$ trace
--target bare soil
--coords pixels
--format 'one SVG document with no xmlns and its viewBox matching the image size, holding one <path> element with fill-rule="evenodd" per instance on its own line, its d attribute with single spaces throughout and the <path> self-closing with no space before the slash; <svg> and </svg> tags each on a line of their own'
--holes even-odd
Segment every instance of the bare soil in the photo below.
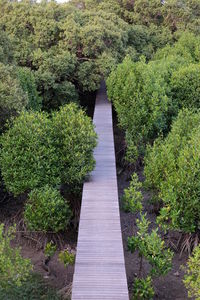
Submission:
<svg viewBox="0 0 200 300">
<path fill-rule="evenodd" d="M 140 180 L 144 182 L 143 166 L 138 164 L 137 167 L 132 166 L 127 167 L 124 163 L 124 145 L 125 145 L 123 132 L 118 128 L 115 113 L 114 115 L 114 127 L 115 145 L 117 166 L 118 180 L 118 186 L 121 210 L 120 209 L 121 220 L 121 224 L 123 240 L 125 259 L 127 277 L 129 290 L 131 299 L 131 292 L 134 280 L 136 278 L 139 271 L 139 266 L 140 262 L 138 254 L 136 253 L 133 254 L 128 251 L 127 246 L 127 238 L 137 233 L 136 219 L 140 216 L 138 214 L 126 213 L 123 211 L 121 198 L 122 198 L 124 189 L 129 186 L 130 178 L 131 173 L 135 171 L 138 175 Z M 188 257 L 184 253 L 180 258 L 180 253 L 175 252 L 174 254 L 172 270 L 165 276 L 162 276 L 154 280 L 154 285 L 156 293 L 155 299 L 164 300 L 182 300 L 189 299 L 187 296 L 187 292 L 182 281 L 184 273 L 180 266 L 185 264 Z M 151 222 L 152 229 L 156 227 L 156 215 L 151 204 L 150 203 L 151 193 L 142 189 L 144 200 L 143 204 L 144 206 L 144 212 L 146 212 L 148 218 Z M 144 275 L 148 273 L 149 267 L 148 263 L 144 263 Z M 176 242 L 176 234 L 174 237 L 174 242 Z M 166 241 L 167 243 L 167 236 Z"/>
</svg>

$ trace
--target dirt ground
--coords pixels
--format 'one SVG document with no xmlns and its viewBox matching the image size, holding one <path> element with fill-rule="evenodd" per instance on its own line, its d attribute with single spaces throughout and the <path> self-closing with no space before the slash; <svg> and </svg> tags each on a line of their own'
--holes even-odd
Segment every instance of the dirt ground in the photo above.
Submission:
<svg viewBox="0 0 200 300">
<path fill-rule="evenodd" d="M 182 282 L 183 274 L 183 270 L 181 269 L 181 265 L 184 265 L 187 259 L 187 255 L 183 254 L 181 258 L 179 253 L 174 253 L 173 264 L 173 268 L 166 276 L 162 276 L 154 280 L 154 285 L 156 293 L 155 298 L 157 300 L 182 300 L 189 299 L 187 296 L 187 292 Z M 121 215 L 121 223 L 123 240 L 125 259 L 126 269 L 129 291 L 131 297 L 131 292 L 134 279 L 137 275 L 139 270 L 139 265 L 140 261 L 137 253 L 132 254 L 128 251 L 127 246 L 127 238 L 137 233 L 136 219 L 140 216 L 138 214 L 126 213 L 121 209 L 120 213 Z M 128 187 L 129 185 L 131 171 L 128 171 L 126 167 L 123 171 L 123 162 L 122 158 L 124 154 L 123 145 L 124 147 L 124 139 L 123 132 L 117 127 L 117 123 L 115 113 L 114 115 L 114 125 L 115 145 L 117 166 L 118 180 L 118 186 L 120 202 L 120 206 L 122 206 L 121 200 L 123 193 L 124 189 Z M 143 206 L 148 218 L 151 222 L 152 228 L 156 226 L 155 220 L 156 216 L 149 201 L 151 194 L 143 189 L 142 191 L 144 199 Z M 143 167 L 137 167 L 136 171 L 141 181 L 145 180 L 144 179 L 143 172 Z M 149 267 L 147 263 L 144 266 L 144 273 L 148 272 Z"/>
</svg>

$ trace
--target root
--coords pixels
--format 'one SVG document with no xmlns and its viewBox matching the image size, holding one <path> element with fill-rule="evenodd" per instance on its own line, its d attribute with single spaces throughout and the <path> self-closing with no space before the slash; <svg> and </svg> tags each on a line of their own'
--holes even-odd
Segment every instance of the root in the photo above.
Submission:
<svg viewBox="0 0 200 300">
<path fill-rule="evenodd" d="M 199 233 L 191 233 L 183 234 L 185 233 L 180 233 L 178 239 L 176 235 L 176 237 L 171 236 L 170 232 L 169 232 L 165 235 L 164 239 L 166 240 L 168 246 L 174 250 L 176 252 L 180 252 L 180 258 L 183 254 L 184 253 L 188 253 L 186 254 L 191 255 L 195 247 L 199 245 L 200 241 L 200 237 Z M 173 241 L 174 240 L 176 241 Z"/>
<path fill-rule="evenodd" d="M 198 233 L 192 234 L 193 233 L 189 233 L 187 234 L 181 234 L 181 236 L 178 242 L 177 247 L 180 248 L 180 257 L 182 256 L 183 252 L 187 252 L 190 256 L 195 247 L 199 244 L 200 240 L 199 235 Z"/>
<path fill-rule="evenodd" d="M 70 283 L 70 284 L 66 286 L 60 290 L 59 289 L 58 295 L 62 297 L 64 299 L 71 299 L 72 287 L 72 283 Z"/>
<path fill-rule="evenodd" d="M 51 258 L 49 256 L 47 259 L 46 257 L 42 263 L 42 268 L 47 272 L 47 276 L 50 276 L 51 274 L 50 267 L 48 265 L 50 261 Z"/>
<path fill-rule="evenodd" d="M 168 242 L 168 246 L 174 250 L 176 252 L 178 252 L 178 248 L 176 244 L 173 242 L 171 238 L 170 238 Z"/>
</svg>

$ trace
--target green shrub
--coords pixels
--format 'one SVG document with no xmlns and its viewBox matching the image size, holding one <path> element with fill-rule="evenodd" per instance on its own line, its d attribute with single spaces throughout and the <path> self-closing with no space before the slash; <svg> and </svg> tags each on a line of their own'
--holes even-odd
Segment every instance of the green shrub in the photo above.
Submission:
<svg viewBox="0 0 200 300">
<path fill-rule="evenodd" d="M 171 85 L 173 101 L 176 101 L 180 109 L 181 108 L 185 107 L 192 108 L 200 108 L 200 65 L 191 64 L 188 66 L 184 67 L 184 66 L 177 71 L 173 73 L 170 85 Z"/>
<path fill-rule="evenodd" d="M 23 259 L 20 253 L 20 248 L 12 248 L 10 244 L 10 242 L 14 237 L 15 229 L 14 227 L 10 227 L 8 231 L 9 232 L 4 233 L 4 226 L 2 223 L 0 226 L 0 291 L 3 290 L 8 290 L 9 288 L 13 288 L 16 286 L 21 286 L 23 282 L 27 279 L 32 269 L 32 266 L 29 259 Z"/>
<path fill-rule="evenodd" d="M 56 245 L 51 241 L 47 243 L 45 247 L 44 252 L 45 256 L 50 258 L 53 257 L 53 256 L 55 253 L 57 249 Z"/>
<path fill-rule="evenodd" d="M 41 97 L 39 97 L 37 90 L 35 79 L 35 78 L 32 71 L 30 69 L 26 68 L 18 68 L 18 76 L 21 87 L 25 94 L 27 94 L 28 98 L 28 103 L 26 107 L 28 110 L 31 109 L 36 111 L 40 110 L 42 105 L 42 101 Z"/>
<path fill-rule="evenodd" d="M 60 252 L 59 255 L 59 261 L 63 263 L 65 266 L 66 268 L 69 265 L 74 265 L 75 261 L 75 253 L 73 253 L 66 249 L 66 250 Z"/>
<path fill-rule="evenodd" d="M 199 203 L 200 158 L 199 154 L 200 122 L 200 112 L 196 113 L 186 110 L 184 110 L 179 113 L 177 120 L 174 121 L 171 131 L 165 140 L 160 139 L 155 142 L 153 147 L 149 147 L 145 160 L 145 167 L 146 185 L 156 191 L 158 195 L 158 199 L 162 200 L 164 205 L 160 212 L 160 216 L 158 218 L 158 222 L 162 224 L 164 228 L 169 228 L 178 229 L 184 232 L 197 232 L 199 227 L 200 214 Z"/>
<path fill-rule="evenodd" d="M 200 125 L 200 113 L 195 113 L 186 109 L 180 111 L 177 118 L 172 124 L 171 131 L 165 139 L 159 138 L 155 141 L 153 147 L 149 146 L 145 158 L 145 166 L 144 170 L 145 176 L 145 185 L 148 187 L 159 191 L 163 181 L 173 172 L 176 167 L 177 160 L 180 151 L 190 138 L 193 130 Z"/>
<path fill-rule="evenodd" d="M 59 159 L 57 155 L 55 147 L 51 138 L 52 123 L 47 114 L 46 113 L 32 112 L 23 112 L 20 116 L 13 121 L 13 127 L 11 124 L 8 131 L 4 133 L 1 140 L 2 148 L 0 161 L 1 165 L 2 176 L 7 189 L 15 195 L 28 191 L 36 187 L 43 187 L 45 184 L 56 185 L 60 184 L 59 169 Z"/>
<path fill-rule="evenodd" d="M 137 235 L 128 238 L 128 249 L 132 254 L 137 250 L 139 255 L 140 261 L 140 268 L 138 274 L 138 279 L 135 280 L 133 286 L 133 300 L 140 299 L 153 299 L 154 293 L 154 289 L 152 283 L 152 278 L 156 276 L 165 275 L 171 270 L 172 266 L 172 262 L 173 254 L 171 250 L 166 248 L 165 243 L 162 239 L 158 232 L 158 228 L 154 229 L 149 233 L 149 227 L 150 223 L 146 217 L 146 214 L 141 214 L 141 220 L 137 219 L 136 221 L 138 229 Z M 144 257 L 147 260 L 151 267 L 146 278 L 141 278 L 143 273 L 143 261 Z"/>
<path fill-rule="evenodd" d="M 35 189 L 29 194 L 29 198 L 25 206 L 24 218 L 30 230 L 43 231 L 45 232 L 50 231 L 57 232 L 65 229 L 69 223 L 71 216 L 71 211 L 67 203 L 57 190 L 48 186 L 39 189 Z"/>
<path fill-rule="evenodd" d="M 200 246 L 199 246 L 195 248 L 195 249 L 192 256 L 191 255 L 187 263 L 187 266 L 185 267 L 186 273 L 183 280 L 184 284 L 188 291 L 188 294 L 189 298 L 193 298 L 197 300 L 200 300 Z"/>
<path fill-rule="evenodd" d="M 61 108 L 61 110 L 55 113 L 50 117 L 47 113 L 31 112 L 23 112 L 18 118 L 13 121 L 13 126 L 10 125 L 9 130 L 2 136 L 1 141 L 2 149 L 0 159 L 0 163 L 2 172 L 2 176 L 7 189 L 16 195 L 38 187 L 42 187 L 47 184 L 54 186 L 60 185 L 62 183 L 67 183 L 73 187 L 82 183 L 88 172 L 92 170 L 94 166 L 93 151 L 96 144 L 96 134 L 90 118 L 74 104 L 70 104 Z"/>
<path fill-rule="evenodd" d="M 53 142 L 56 150 L 56 154 L 59 159 L 61 166 L 61 181 L 73 185 L 78 185 L 83 182 L 84 178 L 89 172 L 93 170 L 95 163 L 93 156 L 93 149 L 95 148 L 97 135 L 96 134 L 90 118 L 86 116 L 85 112 L 79 109 L 77 105 L 71 104 L 60 108 L 60 112 L 54 112 L 52 116 L 53 131 L 52 132 Z"/>
<path fill-rule="evenodd" d="M 200 138 L 200 126 L 193 132 L 189 141 L 180 151 L 177 161 L 176 169 L 170 175 L 162 185 L 161 188 L 160 196 L 164 203 L 164 207 L 160 210 L 160 215 L 158 218 L 158 222 L 159 222 L 166 226 L 166 228 L 171 228 L 180 230 L 184 232 L 193 233 L 198 233 L 199 227 L 200 213 L 199 198 L 200 188 L 199 184 L 200 178 L 200 146 L 199 142 Z"/>
<path fill-rule="evenodd" d="M 151 265 L 151 269 L 150 274 L 153 276 L 165 275 L 171 270 L 172 264 L 172 260 L 173 254 L 171 250 L 166 248 L 165 243 L 162 239 L 158 233 L 158 229 L 153 229 L 150 234 L 148 231 L 150 223 L 146 218 L 146 214 L 141 216 L 141 220 L 137 219 L 137 223 L 138 229 L 137 236 L 133 236 L 128 239 L 128 248 L 132 253 L 138 250 L 140 258 L 144 257 L 149 263 Z"/>
<path fill-rule="evenodd" d="M 134 213 L 139 211 L 141 212 L 143 207 L 142 205 L 142 201 L 143 197 L 141 192 L 140 189 L 142 187 L 142 183 L 138 181 L 138 177 L 136 173 L 134 173 L 131 178 L 131 182 L 129 188 L 128 188 L 124 190 L 123 203 L 123 207 L 126 212 L 130 212 Z"/>
<path fill-rule="evenodd" d="M 127 154 L 130 161 L 135 160 L 139 154 L 144 153 L 145 144 L 157 136 L 158 132 L 162 131 L 166 129 L 166 114 L 168 110 L 169 100 L 166 94 L 164 77 L 163 79 L 161 72 L 155 72 L 154 64 L 146 64 L 144 59 L 137 63 L 133 63 L 128 56 L 118 68 L 112 72 L 107 81 L 108 93 L 109 99 L 113 101 L 115 108 L 117 112 L 120 125 L 126 132 L 126 141 L 128 146 L 128 150 Z"/>
<path fill-rule="evenodd" d="M 132 300 L 153 300 L 154 294 L 155 294 L 154 289 L 152 285 L 152 280 L 151 276 L 146 276 L 148 277 L 144 279 L 139 279 L 137 277 L 134 281 L 133 286 L 133 295 Z"/>
<path fill-rule="evenodd" d="M 172 46 L 168 45 L 163 49 L 157 52 L 153 60 L 147 63 L 142 57 L 139 62 L 134 63 L 128 56 L 124 59 L 123 63 L 113 70 L 107 80 L 108 95 L 110 100 L 112 100 L 117 113 L 120 126 L 125 130 L 125 136 L 127 147 L 127 157 L 130 162 L 134 162 L 139 156 L 145 154 L 146 144 L 150 143 L 161 134 L 166 135 L 169 131 L 172 120 L 176 117 L 180 108 L 187 107 L 199 107 L 200 73 L 199 61 L 198 52 L 199 54 L 200 40 L 194 34 L 186 33 L 181 35 L 178 41 Z M 136 53 L 131 49 L 126 49 L 134 59 Z M 133 25 L 130 31 L 130 35 L 136 30 Z M 139 39 L 141 33 L 139 32 Z"/>
</svg>

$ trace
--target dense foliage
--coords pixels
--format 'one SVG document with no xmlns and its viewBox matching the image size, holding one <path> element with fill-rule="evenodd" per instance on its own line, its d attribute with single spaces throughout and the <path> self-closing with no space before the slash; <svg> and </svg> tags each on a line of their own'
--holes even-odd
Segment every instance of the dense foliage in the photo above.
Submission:
<svg viewBox="0 0 200 300">
<path fill-rule="evenodd" d="M 5 31 L 3 31 L 0 27 L 0 62 L 5 64 L 14 62 L 13 61 L 13 45 L 11 40 L 8 35 L 7 35 Z"/>
<path fill-rule="evenodd" d="M 186 107 L 190 108 L 197 107 L 195 108 L 200 108 L 200 83 L 199 85 L 200 77 L 200 64 L 191 64 L 188 66 L 186 66 L 179 68 L 179 70 L 173 73 L 171 80 L 172 95 L 173 99 L 177 104 L 179 108 Z"/>
<path fill-rule="evenodd" d="M 79 109 L 77 105 L 71 104 L 62 107 L 59 111 L 52 114 L 52 137 L 54 145 L 56 149 L 56 154 L 59 161 L 56 166 L 60 166 L 61 172 L 61 181 L 70 184 L 72 189 L 78 184 L 82 183 L 88 173 L 93 170 L 95 163 L 93 156 L 93 151 L 96 145 L 97 136 L 94 130 L 94 127 L 90 118 L 86 114 L 83 110 Z"/>
<path fill-rule="evenodd" d="M 108 93 L 109 98 L 113 100 L 115 108 L 118 114 L 119 123 L 126 132 L 126 140 L 128 147 L 128 157 L 130 161 L 135 159 L 139 154 L 143 153 L 145 144 L 151 139 L 155 137 L 157 133 L 165 129 L 166 125 L 166 115 L 168 108 L 168 103 L 169 101 L 165 89 L 165 84 L 163 76 L 157 72 L 152 64 L 147 64 L 144 60 L 134 63 L 127 57 L 122 64 L 118 66 L 117 70 L 112 73 L 107 81 Z"/>
<path fill-rule="evenodd" d="M 38 230 L 46 232 L 49 231 L 58 232 L 66 228 L 70 220 L 71 216 L 71 212 L 68 204 L 56 189 L 52 188 L 48 186 L 38 189 L 33 189 L 29 195 L 29 198 L 25 206 L 25 210 L 24 217 L 29 229 L 32 230 Z"/>
<path fill-rule="evenodd" d="M 170 0 L 166 1 L 154 0 L 73 0 L 63 4 L 59 4 L 53 1 L 16 1 L 0 0 L 0 134 L 3 133 L 0 139 L 0 159 L 1 175 L 7 190 L 17 196 L 22 193 L 29 194 L 25 207 L 24 216 L 29 229 L 57 232 L 66 228 L 71 216 L 69 205 L 58 191 L 61 184 L 66 183 L 67 192 L 75 192 L 81 185 L 86 176 L 94 167 L 93 150 L 96 145 L 96 135 L 90 120 L 78 106 L 79 99 L 87 99 L 88 94 L 97 90 L 103 76 L 107 81 L 108 93 L 117 113 L 120 126 L 125 132 L 127 160 L 131 163 L 139 158 L 143 160 L 145 165 L 146 186 L 154 191 L 154 196 L 162 205 L 157 221 L 166 229 L 177 229 L 183 232 L 199 235 L 200 208 L 199 210 L 200 152 L 199 140 L 200 136 L 200 54 L 200 0 Z M 141 221 L 137 221 L 138 234 L 129 239 L 129 249 L 133 252 L 138 249 L 140 257 L 144 257 L 151 265 L 151 276 L 136 279 L 134 287 L 134 299 L 153 299 L 152 276 L 166 274 L 171 266 L 172 254 L 165 246 L 157 230 L 149 231 L 149 221 L 141 214 Z M 131 212 L 142 211 L 142 200 L 141 185 L 135 173 L 123 198 L 124 209 Z M 18 254 L 8 273 L 6 258 L 3 252 L 2 276 L 15 276 L 15 283 L 20 283 L 24 262 Z M 190 295 L 198 297 L 198 282 L 191 268 L 197 269 L 191 258 L 188 264 L 188 276 L 185 280 L 186 286 L 191 290 Z M 74 255 L 63 251 L 61 259 L 66 265 L 74 260 Z M 17 262 L 22 261 L 22 268 L 18 270 L 19 276 L 15 273 L 18 268 Z M 194 260 L 198 259 L 198 253 L 196 249 Z M 8 246 L 8 253 L 15 254 Z M 1 240 L 5 239 L 1 228 Z"/>
<path fill-rule="evenodd" d="M 34 1 L 12 1 L 0 0 L 0 61 L 5 64 L 9 63 L 28 68 L 32 71 L 28 86 L 33 82 L 33 76 L 37 85 L 37 90 L 41 97 L 43 109 L 49 110 L 72 101 L 77 101 L 79 93 L 94 91 L 98 88 L 102 76 L 107 76 L 113 67 L 128 54 L 135 62 L 143 54 L 149 59 L 153 56 L 156 50 L 163 47 L 168 43 L 172 44 L 177 38 L 176 32 L 186 28 L 194 33 L 198 33 L 198 16 L 197 12 L 199 5 L 197 0 L 191 2 L 184 0 L 182 5 L 178 5 L 177 1 L 171 0 L 163 5 L 162 1 L 155 0 L 150 2 L 146 0 L 126 1 L 113 0 L 109 1 L 79 1 L 74 0 L 64 4 L 45 1 L 38 3 Z M 35 92 L 29 89 L 28 93 L 33 101 Z M 35 83 L 32 88 L 35 90 Z"/>
<path fill-rule="evenodd" d="M 158 195 L 157 197 L 163 201 L 163 208 L 161 208 L 160 214 L 158 221 L 162 223 L 165 228 L 169 228 L 178 229 L 184 232 L 198 232 L 199 228 L 200 213 L 199 206 L 200 154 L 199 142 L 200 134 L 200 113 L 194 113 L 188 110 L 184 110 L 179 113 L 177 120 L 174 121 L 171 131 L 165 140 L 160 139 L 156 140 L 153 146 L 149 148 L 145 160 L 145 166 L 146 184 L 151 188 L 157 191 Z"/>
<path fill-rule="evenodd" d="M 144 58 L 137 62 L 133 62 L 130 57 L 126 57 L 122 64 L 112 71 L 107 81 L 108 94 L 114 105 L 117 112 L 120 126 L 126 131 L 127 155 L 129 161 L 135 161 L 140 155 L 145 153 L 146 144 L 151 143 L 160 134 L 165 134 L 169 131 L 172 120 L 177 114 L 179 109 L 184 107 L 191 108 L 199 108 L 199 88 L 200 90 L 199 80 L 200 76 L 199 71 L 199 58 L 197 55 L 200 43 L 198 38 L 192 33 L 185 32 L 180 38 L 176 44 L 172 46 L 167 46 L 157 52 L 153 60 L 147 63 Z"/>
<path fill-rule="evenodd" d="M 23 112 L 14 122 L 10 127 L 7 132 L 4 133 L 1 139 L 2 150 L 1 153 L 1 167 L 3 179 L 8 190 L 17 195 L 26 191 L 28 191 L 36 187 L 40 187 L 46 184 L 56 185 L 60 183 L 59 172 L 59 168 L 57 165 L 58 158 L 51 137 L 51 121 L 46 113 Z"/>
<path fill-rule="evenodd" d="M 102 8 L 97 9 L 98 4 L 96 2 L 96 7 L 81 8 L 78 4 L 71 3 L 60 5 L 55 2 L 42 2 L 41 4 L 31 1 L 20 1 L 8 2 L 2 0 L 0 3 L 0 28 L 2 27 L 8 36 L 12 36 L 14 43 L 14 56 L 16 64 L 20 66 L 27 67 L 34 71 L 38 90 L 43 99 L 43 108 L 47 109 L 56 108 L 60 105 L 68 102 L 77 100 L 78 96 L 77 92 L 81 92 L 94 91 L 98 88 L 102 75 L 106 75 L 115 63 L 124 55 L 128 41 L 128 24 L 115 13 L 111 11 L 109 12 Z"/>
<path fill-rule="evenodd" d="M 42 187 L 47 184 L 54 186 L 64 183 L 73 184 L 76 186 L 81 183 L 88 172 L 92 170 L 94 166 L 93 151 L 96 144 L 96 136 L 90 119 L 73 103 L 63 107 L 57 112 L 53 113 L 51 117 L 46 113 L 34 112 L 24 112 L 17 118 L 13 122 L 8 131 L 3 134 L 1 140 L 2 149 L 0 159 L 2 174 L 4 182 L 8 190 L 17 195 L 38 187 Z"/>
</svg>

